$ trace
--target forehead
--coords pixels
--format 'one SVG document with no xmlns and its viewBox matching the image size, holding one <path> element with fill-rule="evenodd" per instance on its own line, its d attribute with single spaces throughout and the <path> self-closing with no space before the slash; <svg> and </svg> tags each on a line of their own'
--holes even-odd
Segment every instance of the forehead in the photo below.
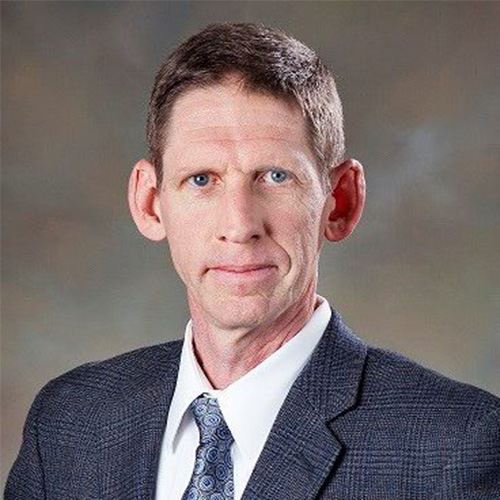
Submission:
<svg viewBox="0 0 500 500">
<path fill-rule="evenodd" d="M 247 144 L 255 142 L 276 148 L 295 148 L 308 149 L 308 143 L 305 122 L 299 107 L 282 99 L 246 90 L 237 81 L 229 80 L 220 84 L 188 90 L 179 96 L 174 105 L 168 129 L 165 151 L 180 148 L 186 149 L 186 145 L 202 147 L 208 144 L 224 145 L 229 144 Z"/>
</svg>

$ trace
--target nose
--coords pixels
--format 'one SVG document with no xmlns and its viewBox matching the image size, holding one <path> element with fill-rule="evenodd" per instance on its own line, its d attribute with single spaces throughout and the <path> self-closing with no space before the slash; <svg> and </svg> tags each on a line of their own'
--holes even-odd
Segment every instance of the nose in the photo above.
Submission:
<svg viewBox="0 0 500 500">
<path fill-rule="evenodd" d="M 219 201 L 217 227 L 217 238 L 222 241 L 237 243 L 245 243 L 253 239 L 257 240 L 263 236 L 265 230 L 264 219 L 262 209 L 255 193 L 252 192 L 252 187 L 242 182 L 239 185 L 227 186 Z"/>
</svg>

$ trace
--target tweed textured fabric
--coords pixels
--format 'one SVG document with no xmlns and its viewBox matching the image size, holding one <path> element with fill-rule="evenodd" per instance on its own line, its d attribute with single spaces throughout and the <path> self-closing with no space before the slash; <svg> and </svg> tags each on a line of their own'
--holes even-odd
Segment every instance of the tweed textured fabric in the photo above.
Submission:
<svg viewBox="0 0 500 500">
<path fill-rule="evenodd" d="M 318 346 L 288 393 L 242 496 L 245 500 L 500 500 L 500 399 L 478 388 L 448 379 L 394 352 L 369 347 L 346 326 L 338 312 L 332 309 L 332 317 Z M 152 500 L 154 496 L 162 438 L 177 377 L 182 341 L 176 341 L 130 352 L 105 361 L 84 365 L 61 376 L 46 385 L 35 399 L 25 425 L 21 450 L 7 481 L 4 500 Z"/>
<path fill-rule="evenodd" d="M 234 489 L 233 466 L 231 455 L 231 446 L 234 440 L 221 412 L 217 399 L 202 395 L 194 400 L 190 407 L 200 433 L 200 443 L 196 451 L 194 470 L 188 486 L 183 496 L 183 500 L 234 500 Z"/>
</svg>

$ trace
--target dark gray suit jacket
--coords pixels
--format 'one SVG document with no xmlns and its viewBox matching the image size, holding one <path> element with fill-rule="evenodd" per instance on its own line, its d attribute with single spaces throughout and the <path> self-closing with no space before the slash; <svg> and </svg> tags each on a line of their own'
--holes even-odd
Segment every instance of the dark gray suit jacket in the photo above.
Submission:
<svg viewBox="0 0 500 500">
<path fill-rule="evenodd" d="M 310 500 L 314 499 L 359 500 L 455 500 L 500 500 L 500 400 L 489 393 L 445 378 L 395 353 L 368 347 L 345 326 L 337 312 L 333 311 L 332 318 L 312 357 L 292 387 L 281 409 L 243 495 L 243 500 Z M 182 342 L 176 341 L 157 346 L 144 348 L 101 362 L 87 364 L 65 374 L 46 385 L 35 399 L 26 422 L 22 448 L 9 476 L 5 499 L 89 500 L 94 499 L 153 499 L 161 442 L 176 381 Z"/>
</svg>

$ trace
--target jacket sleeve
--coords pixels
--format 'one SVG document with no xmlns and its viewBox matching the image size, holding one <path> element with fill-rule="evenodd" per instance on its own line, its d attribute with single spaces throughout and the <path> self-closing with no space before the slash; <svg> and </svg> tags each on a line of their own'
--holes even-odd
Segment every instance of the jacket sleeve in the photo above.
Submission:
<svg viewBox="0 0 500 500">
<path fill-rule="evenodd" d="M 461 442 L 457 443 L 457 447 L 444 469 L 441 487 L 435 498 L 437 500 L 500 500 L 500 409 L 496 408 L 488 413 L 471 426 Z"/>
<path fill-rule="evenodd" d="M 50 385 L 50 383 L 37 394 L 29 412 L 24 427 L 22 445 L 18 456 L 9 474 L 5 489 L 4 500 L 40 500 L 45 499 L 44 473 L 39 450 L 38 435 L 38 420 L 43 404 L 44 398 Z"/>
</svg>

